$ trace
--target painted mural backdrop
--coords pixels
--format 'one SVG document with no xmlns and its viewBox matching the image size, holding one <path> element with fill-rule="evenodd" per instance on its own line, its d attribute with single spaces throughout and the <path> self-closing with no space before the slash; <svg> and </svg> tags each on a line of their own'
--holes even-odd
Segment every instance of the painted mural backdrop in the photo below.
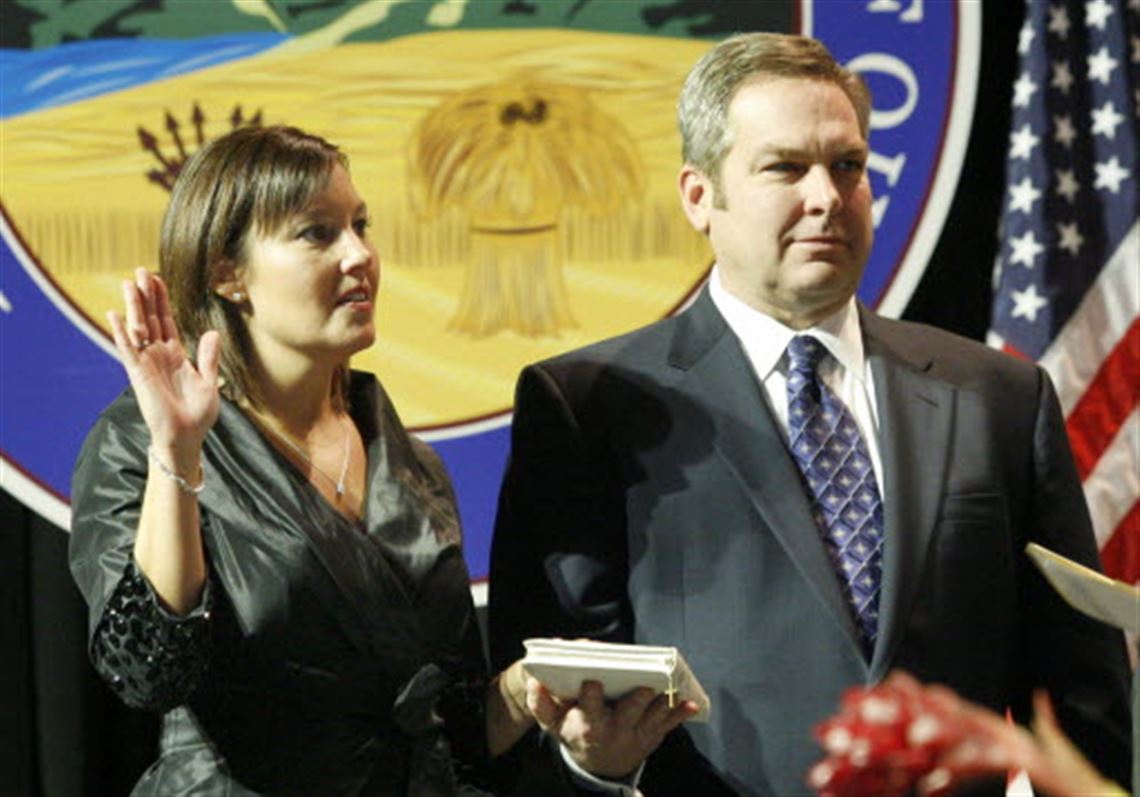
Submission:
<svg viewBox="0 0 1140 797">
<path fill-rule="evenodd" d="M 680 146 L 674 120 L 676 97 L 688 67 L 717 39 L 741 29 L 815 34 L 868 79 L 875 95 L 870 170 L 875 194 L 876 250 L 861 296 L 888 314 L 901 312 L 937 236 L 955 185 L 970 120 L 978 51 L 978 12 L 967 3 L 878 0 L 725 3 L 714 0 L 72 0 L 5 0 L 0 71 L 2 250 L 0 254 L 0 474 L 5 488 L 65 526 L 69 471 L 83 436 L 100 409 L 125 385 L 101 319 L 119 303 L 119 281 L 138 265 L 155 267 L 160 218 L 181 165 L 206 141 L 240 125 L 290 123 L 327 137 L 349 153 L 355 183 L 370 207 L 383 271 L 379 315 L 381 342 L 352 363 L 381 375 L 406 424 L 431 441 L 445 458 L 458 487 L 473 577 L 485 577 L 496 492 L 508 448 L 507 429 L 515 376 L 524 364 L 658 320 L 681 307 L 700 285 L 711 263 L 707 247 L 679 212 L 675 186 Z"/>
</svg>

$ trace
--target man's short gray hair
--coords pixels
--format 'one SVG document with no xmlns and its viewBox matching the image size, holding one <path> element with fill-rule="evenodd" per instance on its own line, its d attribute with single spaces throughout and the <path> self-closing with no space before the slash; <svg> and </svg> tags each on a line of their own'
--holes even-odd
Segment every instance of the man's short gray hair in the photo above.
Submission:
<svg viewBox="0 0 1140 797">
<path fill-rule="evenodd" d="M 682 136 L 682 158 L 708 177 L 719 192 L 721 165 L 732 144 L 732 132 L 728 124 L 729 107 L 738 90 L 747 83 L 776 78 L 803 78 L 834 83 L 844 91 L 855 109 L 863 138 L 867 139 L 871 106 L 870 93 L 861 77 L 837 63 L 825 47 L 816 40 L 801 36 L 772 33 L 736 34 L 718 44 L 698 61 L 687 77 L 678 102 L 678 125 Z"/>
</svg>

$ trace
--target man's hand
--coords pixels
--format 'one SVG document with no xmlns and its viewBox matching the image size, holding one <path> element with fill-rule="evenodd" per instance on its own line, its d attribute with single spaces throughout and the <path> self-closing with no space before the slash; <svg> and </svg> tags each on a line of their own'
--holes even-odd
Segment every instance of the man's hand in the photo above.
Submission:
<svg viewBox="0 0 1140 797">
<path fill-rule="evenodd" d="M 684 701 L 670 709 L 666 694 L 657 695 L 647 687 L 638 688 L 611 705 L 606 704 L 601 684 L 591 681 L 584 682 L 576 702 L 560 700 L 549 693 L 538 680 L 528 676 L 526 687 L 527 707 L 542 728 L 559 739 L 571 758 L 583 769 L 600 778 L 624 778 L 634 772 L 650 753 L 654 751 L 669 732 L 698 712 L 698 706 L 691 701 Z"/>
</svg>

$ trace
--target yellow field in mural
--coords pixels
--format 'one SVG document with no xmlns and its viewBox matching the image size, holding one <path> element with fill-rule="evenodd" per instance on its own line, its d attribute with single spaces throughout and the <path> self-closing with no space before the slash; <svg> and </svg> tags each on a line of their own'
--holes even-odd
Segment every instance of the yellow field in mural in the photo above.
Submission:
<svg viewBox="0 0 1140 797">
<path fill-rule="evenodd" d="M 231 128 L 235 106 L 246 121 L 259 113 L 264 124 L 292 123 L 329 138 L 349 153 L 355 183 L 370 207 L 383 268 L 379 315 L 382 341 L 353 364 L 380 374 L 409 425 L 420 428 L 459 423 L 508 410 L 518 369 L 526 363 L 659 319 L 686 297 L 709 265 L 706 244 L 685 222 L 676 199 L 675 179 L 680 155 L 673 106 L 686 69 L 708 45 L 687 40 L 550 30 L 437 32 L 384 42 L 282 50 L 82 102 L 5 120 L 1 200 L 15 227 L 48 273 L 89 317 L 98 323 L 119 300 L 118 282 L 137 265 L 153 266 L 167 190 L 146 175 L 198 148 L 194 107 L 206 117 L 198 124 L 207 140 Z M 140 143 L 139 127 L 155 137 L 158 156 Z"/>
</svg>

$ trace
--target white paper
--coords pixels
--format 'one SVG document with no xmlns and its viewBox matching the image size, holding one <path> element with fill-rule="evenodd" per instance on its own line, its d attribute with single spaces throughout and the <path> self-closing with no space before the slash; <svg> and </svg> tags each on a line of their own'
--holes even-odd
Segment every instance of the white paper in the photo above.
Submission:
<svg viewBox="0 0 1140 797">
<path fill-rule="evenodd" d="M 1075 562 L 1035 543 L 1028 543 L 1026 550 L 1031 559 L 1042 572 L 1050 583 L 1069 604 L 1089 616 L 1132 633 L 1140 633 L 1140 588 L 1109 578 L 1098 572 Z"/>
</svg>

